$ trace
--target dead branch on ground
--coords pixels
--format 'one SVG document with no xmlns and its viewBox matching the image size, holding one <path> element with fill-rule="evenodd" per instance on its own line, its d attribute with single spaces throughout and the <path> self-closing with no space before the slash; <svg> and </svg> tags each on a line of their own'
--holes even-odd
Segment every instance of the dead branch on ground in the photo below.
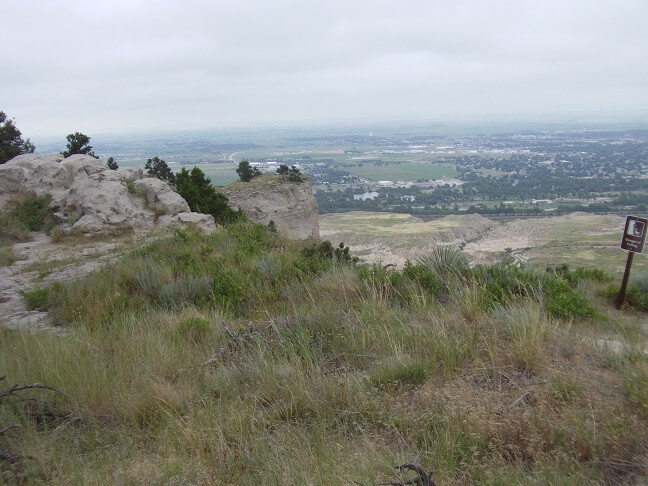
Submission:
<svg viewBox="0 0 648 486">
<path fill-rule="evenodd" d="M 436 486 L 436 483 L 431 479 L 432 471 L 428 473 L 421 467 L 414 464 L 403 464 L 394 468 L 400 471 L 405 471 L 409 470 L 417 473 L 419 477 L 409 480 L 379 483 L 382 486 L 402 486 L 409 485 L 432 486 Z"/>
</svg>

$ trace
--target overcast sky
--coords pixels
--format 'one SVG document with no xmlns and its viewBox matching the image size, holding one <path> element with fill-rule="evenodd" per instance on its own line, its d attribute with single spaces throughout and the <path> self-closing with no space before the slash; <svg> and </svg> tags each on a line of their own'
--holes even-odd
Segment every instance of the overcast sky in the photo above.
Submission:
<svg viewBox="0 0 648 486">
<path fill-rule="evenodd" d="M 630 117 L 648 115 L 648 0 L 550 0 L 338 1 L 231 0 L 227 1 L 20 0 L 3 2 L 0 11 L 0 109 L 15 119 L 24 136 L 63 135 L 78 130 L 90 135 L 99 133 L 232 126 L 392 120 L 504 120 L 516 118 Z"/>
</svg>

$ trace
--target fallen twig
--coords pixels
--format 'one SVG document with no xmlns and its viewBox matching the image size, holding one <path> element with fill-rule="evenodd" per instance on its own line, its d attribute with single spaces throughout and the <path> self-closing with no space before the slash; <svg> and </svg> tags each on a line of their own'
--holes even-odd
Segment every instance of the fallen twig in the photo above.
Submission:
<svg viewBox="0 0 648 486">
<path fill-rule="evenodd" d="M 521 395 L 509 405 L 509 408 L 513 408 L 515 405 L 524 400 L 524 398 L 530 394 L 530 391 L 527 391 Z"/>
<path fill-rule="evenodd" d="M 4 391 L 0 392 L 0 400 L 7 397 L 12 396 L 16 393 L 22 391 L 32 389 L 40 389 L 52 391 L 59 393 L 67 398 L 66 394 L 56 388 L 45 385 L 39 384 L 32 384 L 30 385 L 24 385 L 22 386 L 14 385 L 10 388 Z"/>
<path fill-rule="evenodd" d="M 436 484 L 431 478 L 432 470 L 428 473 L 421 467 L 414 464 L 404 464 L 399 466 L 395 466 L 395 469 L 402 471 L 409 470 L 416 472 L 420 477 L 414 479 L 394 482 L 378 483 L 382 486 L 402 486 L 409 485 L 432 486 L 436 486 Z"/>
<path fill-rule="evenodd" d="M 19 428 L 20 426 L 16 424 L 14 424 L 6 427 L 1 430 L 0 431 L 0 435 L 2 435 L 10 430 L 14 428 Z"/>
</svg>

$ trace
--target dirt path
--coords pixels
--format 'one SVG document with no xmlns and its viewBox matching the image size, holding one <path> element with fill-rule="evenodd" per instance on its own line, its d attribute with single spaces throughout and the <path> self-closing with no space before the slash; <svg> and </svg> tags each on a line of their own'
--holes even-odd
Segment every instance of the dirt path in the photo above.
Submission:
<svg viewBox="0 0 648 486">
<path fill-rule="evenodd" d="M 23 328 L 61 332 L 60 328 L 51 326 L 47 312 L 29 310 L 19 292 L 41 287 L 55 281 L 66 281 L 76 279 L 89 273 L 95 269 L 120 257 L 128 247 L 128 241 L 122 238 L 109 241 L 96 241 L 80 242 L 74 245 L 52 243 L 46 234 L 36 233 L 32 241 L 12 245 L 16 260 L 12 265 L 0 268 L 0 326 L 11 328 Z"/>
</svg>

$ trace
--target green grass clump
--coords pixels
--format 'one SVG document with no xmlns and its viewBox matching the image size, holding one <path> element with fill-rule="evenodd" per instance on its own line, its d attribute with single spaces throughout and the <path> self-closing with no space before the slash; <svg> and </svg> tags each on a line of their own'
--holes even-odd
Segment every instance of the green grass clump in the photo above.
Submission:
<svg viewBox="0 0 648 486">
<path fill-rule="evenodd" d="M 580 293 L 569 285 L 566 281 L 558 278 L 548 278 L 545 283 L 544 287 L 545 297 L 545 308 L 549 314 L 558 317 L 592 317 L 598 314 L 595 308 L 589 302 L 586 296 Z"/>
<path fill-rule="evenodd" d="M 486 291 L 490 302 L 490 306 L 506 304 L 513 299 L 524 297 L 544 298 L 544 308 L 548 315 L 559 317 L 591 317 L 597 314 L 595 309 L 590 304 L 587 297 L 571 285 L 568 280 L 564 280 L 560 275 L 552 273 L 543 273 L 528 267 L 519 267 L 499 264 L 501 265 L 479 265 L 471 269 L 472 276 Z"/>
<path fill-rule="evenodd" d="M 96 325 L 109 320 L 115 315 L 127 309 L 161 308 L 170 310 L 190 305 L 200 308 L 219 308 L 236 315 L 245 315 L 252 309 L 263 304 L 271 305 L 282 300 L 286 285 L 305 276 L 314 275 L 334 266 L 353 263 L 346 259 L 334 259 L 300 253 L 297 245 L 283 245 L 275 251 L 279 237 L 262 226 L 239 222 L 210 235 L 204 235 L 196 230 L 177 230 L 168 238 L 158 240 L 134 252 L 119 264 L 98 270 L 78 281 L 59 286 L 55 295 L 46 304 L 59 323 L 81 323 Z"/>
<path fill-rule="evenodd" d="M 627 305 L 642 311 L 648 311 L 648 272 L 643 272 L 633 277 L 630 281 L 626 289 L 625 301 Z M 611 284 L 603 293 L 610 301 L 616 301 L 620 291 L 620 285 Z"/>
<path fill-rule="evenodd" d="M 29 232 L 38 231 L 44 231 L 48 232 L 55 226 L 56 222 L 53 214 L 54 210 L 50 206 L 52 199 L 50 195 L 37 196 L 33 194 L 25 194 L 8 202 L 4 210 L 0 211 L 0 227 L 2 227 L 2 232 L 0 232 L 0 244 L 5 243 L 12 243 L 18 241 L 29 241 L 31 237 Z"/>
<path fill-rule="evenodd" d="M 9 214 L 22 224 L 30 231 L 48 231 L 56 224 L 53 216 L 53 210 L 50 206 L 52 199 L 52 195 L 46 195 L 40 196 L 32 195 L 21 200 L 14 202 L 12 209 L 9 210 Z"/>
<path fill-rule="evenodd" d="M 382 365 L 376 370 L 372 376 L 372 382 L 377 386 L 385 386 L 395 384 L 411 385 L 418 386 L 423 384 L 429 374 L 432 370 L 428 364 L 420 360 L 401 361 L 394 363 L 389 363 Z"/>
<path fill-rule="evenodd" d="M 196 343 L 204 341 L 211 328 L 211 324 L 209 320 L 201 317 L 194 316 L 192 317 L 187 317 L 179 321 L 176 328 L 177 334 Z"/>
<path fill-rule="evenodd" d="M 20 294 L 23 298 L 29 310 L 38 310 L 43 311 L 47 310 L 50 306 L 50 290 L 47 286 L 42 288 L 40 288 L 27 291 L 20 291 Z"/>
<path fill-rule="evenodd" d="M 546 269 L 548 273 L 552 273 L 560 277 L 572 286 L 576 286 L 581 280 L 590 280 L 600 282 L 610 282 L 613 280 L 613 276 L 603 270 L 596 268 L 588 268 L 580 267 L 570 271 L 568 264 L 563 264 L 555 267 L 550 266 Z"/>
<path fill-rule="evenodd" d="M 10 244 L 15 242 L 28 241 L 31 239 L 30 231 L 15 215 L 7 211 L 0 211 L 0 227 L 3 229 L 0 233 L 0 244 Z"/>
<path fill-rule="evenodd" d="M 540 361 L 543 350 L 543 342 L 551 332 L 552 324 L 547 318 L 541 307 L 536 303 L 529 301 L 528 302 L 507 307 L 494 309 L 492 313 L 494 327 L 502 332 L 505 340 L 508 344 L 507 348 L 512 357 L 512 361 L 518 368 L 528 371 L 533 371 Z"/>
<path fill-rule="evenodd" d="M 0 267 L 9 266 L 13 264 L 17 260 L 13 250 L 12 246 L 0 246 Z"/>
<path fill-rule="evenodd" d="M 636 404 L 641 414 L 648 417 L 648 365 L 644 362 L 638 364 L 626 372 L 625 380 L 625 384 L 627 392 L 631 398 Z"/>
</svg>

